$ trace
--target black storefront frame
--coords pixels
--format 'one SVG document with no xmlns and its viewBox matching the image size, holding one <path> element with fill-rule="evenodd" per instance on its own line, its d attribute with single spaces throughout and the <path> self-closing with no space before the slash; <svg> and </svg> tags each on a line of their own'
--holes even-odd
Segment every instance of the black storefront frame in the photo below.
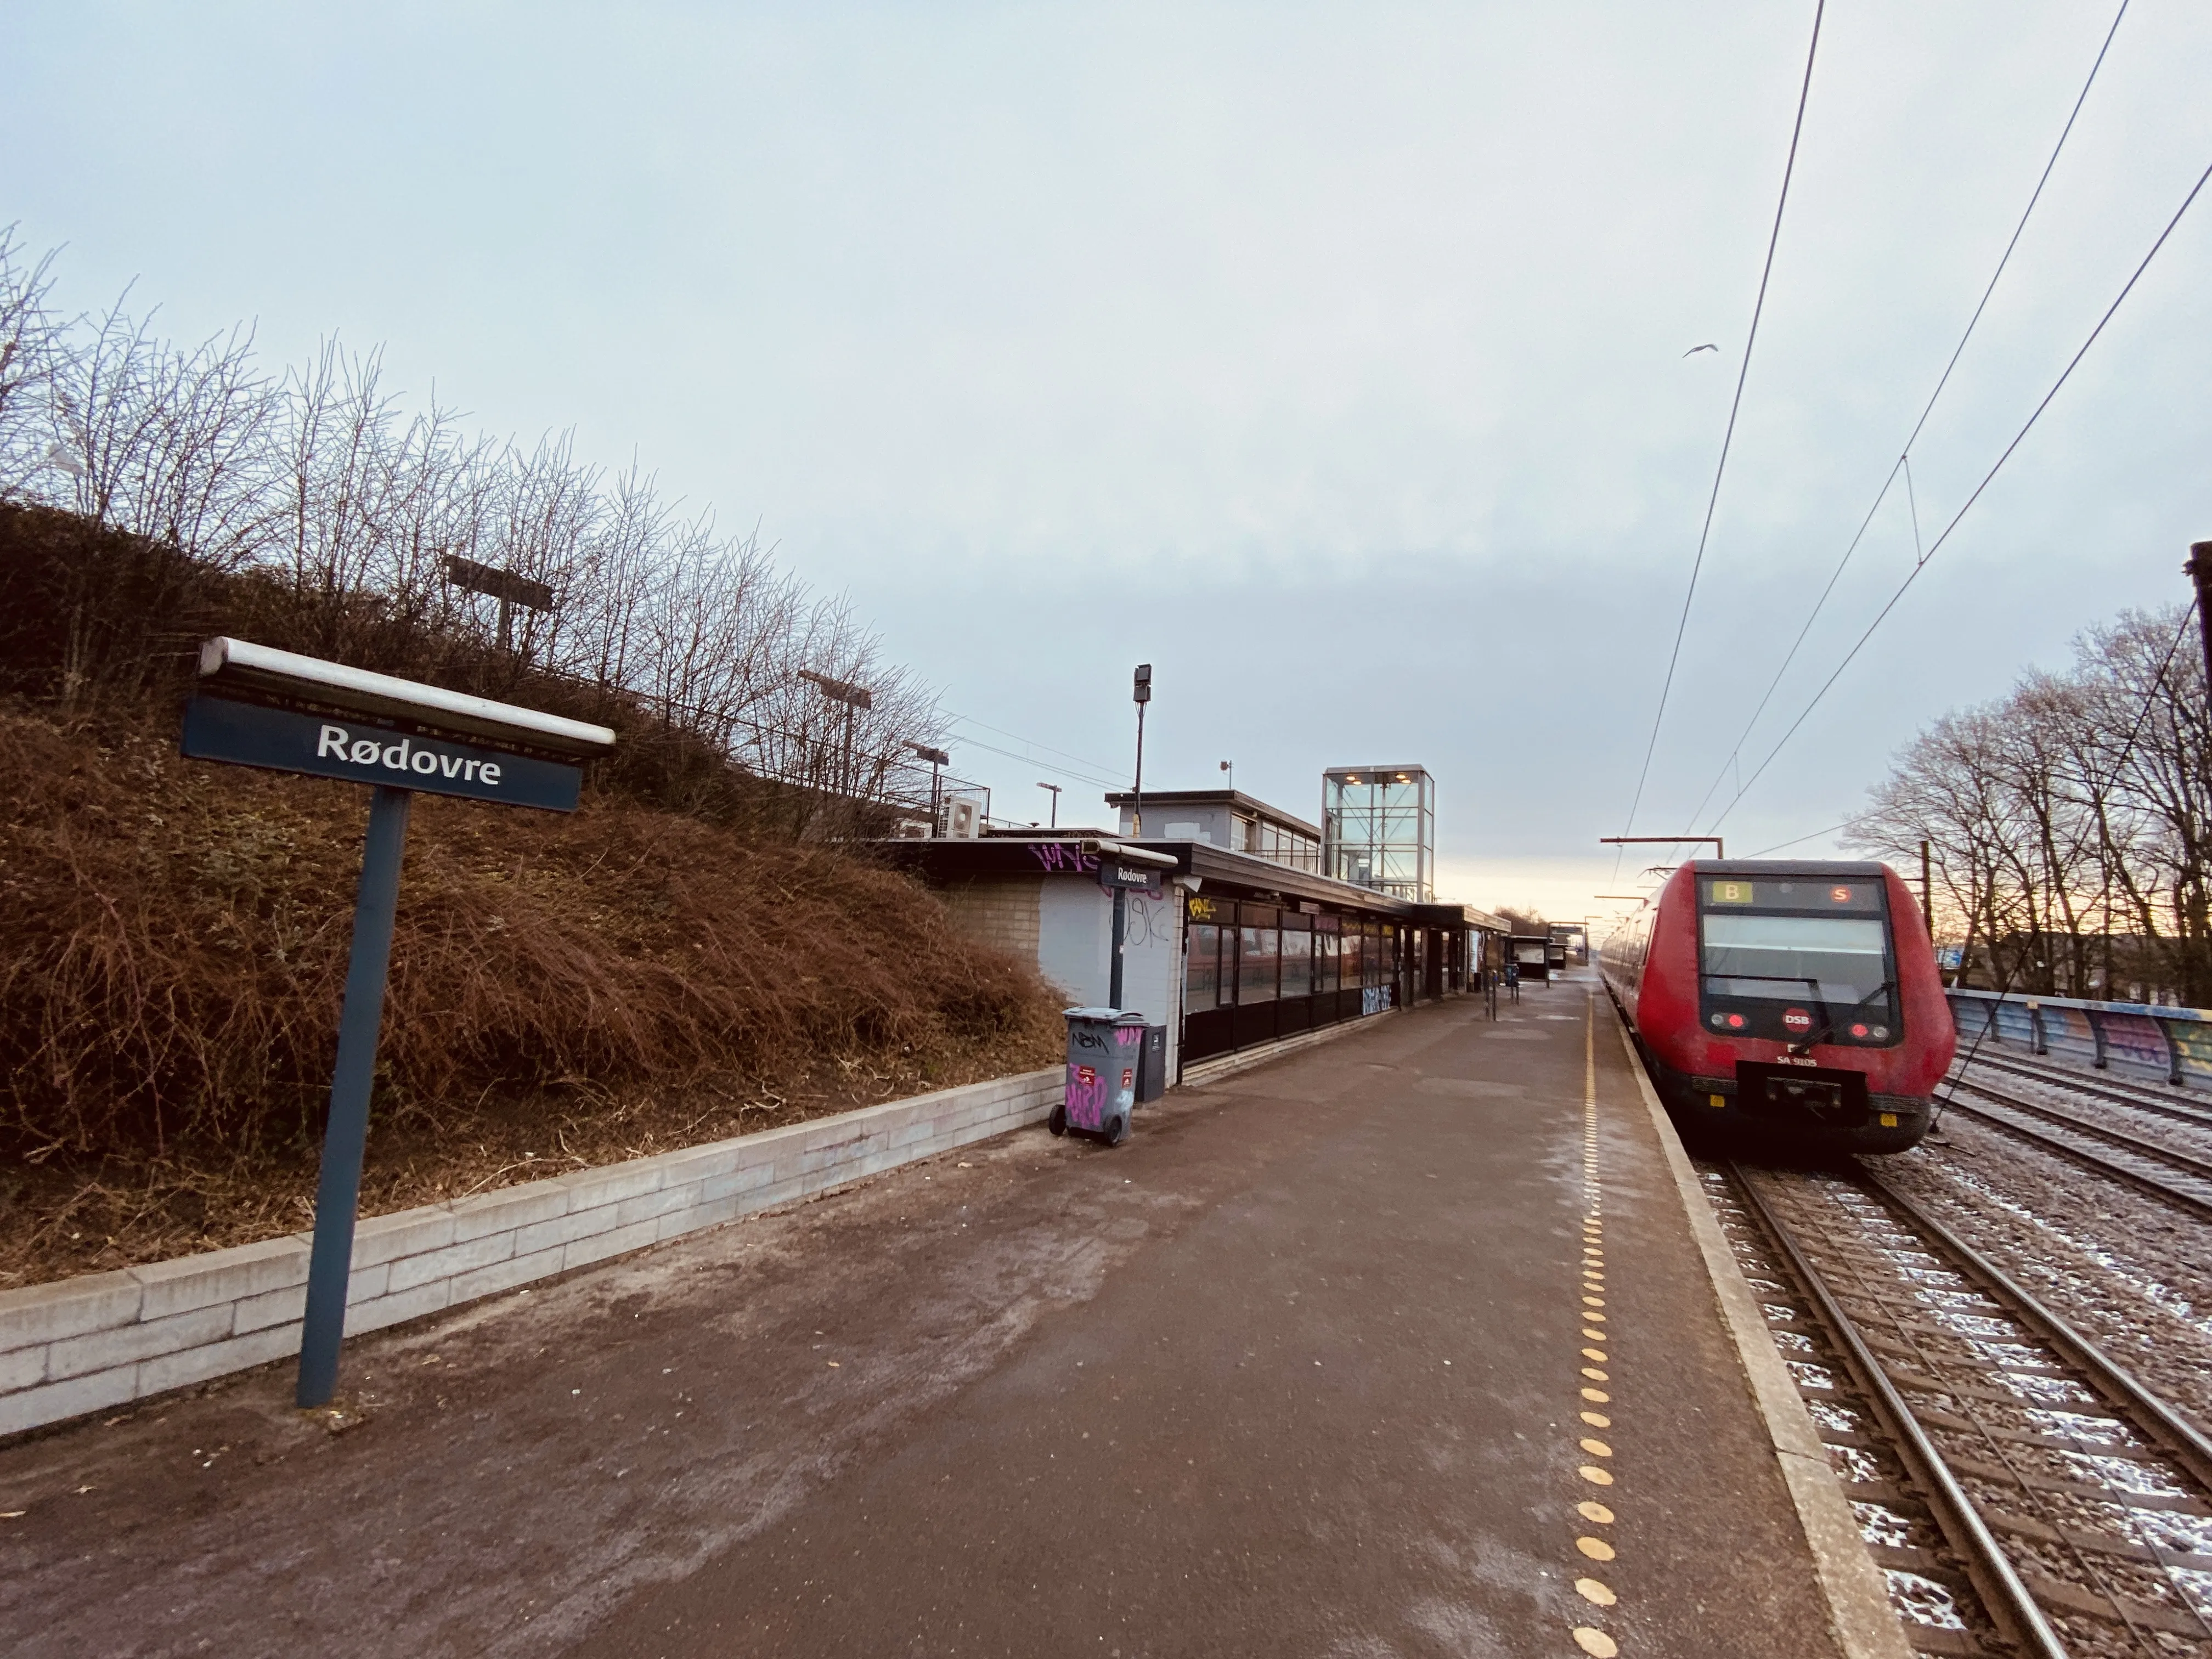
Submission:
<svg viewBox="0 0 2212 1659">
<path fill-rule="evenodd" d="M 1291 905 L 1190 894 L 1185 904 L 1182 1031 L 1178 1055 L 1184 1066 L 1361 1017 L 1371 993 L 1381 1011 L 1407 1005 L 1418 988 L 1409 944 L 1415 932 L 1398 921 L 1352 915 L 1310 903 Z M 1215 950 L 1213 1006 L 1195 1009 L 1188 1002 L 1193 944 L 1203 928 Z M 1286 941 L 1303 941 L 1308 989 L 1303 995 L 1282 995 Z M 1359 983 L 1344 981 L 1345 940 L 1358 937 Z M 1246 951 L 1247 935 L 1273 935 L 1273 950 Z M 1320 942 L 1333 933 L 1340 942 L 1333 957 Z M 1266 975 L 1265 995 L 1253 975 Z"/>
</svg>

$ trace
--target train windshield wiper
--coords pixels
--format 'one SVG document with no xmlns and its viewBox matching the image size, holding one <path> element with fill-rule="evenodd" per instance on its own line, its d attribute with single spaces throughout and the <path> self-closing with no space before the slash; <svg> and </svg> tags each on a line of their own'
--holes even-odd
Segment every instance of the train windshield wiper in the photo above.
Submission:
<svg viewBox="0 0 2212 1659">
<path fill-rule="evenodd" d="M 1790 1046 L 1788 1053 L 1801 1058 L 1808 1056 L 1811 1047 L 1832 1036 L 1839 1018 L 1856 1012 L 1876 997 L 1881 996 L 1894 988 L 1895 981 L 1889 979 L 1863 996 L 1844 1011 L 1844 1016 L 1830 1014 L 1816 1032 Z M 1827 1006 L 1823 1000 L 1821 1006 L 1825 1011 Z"/>
</svg>

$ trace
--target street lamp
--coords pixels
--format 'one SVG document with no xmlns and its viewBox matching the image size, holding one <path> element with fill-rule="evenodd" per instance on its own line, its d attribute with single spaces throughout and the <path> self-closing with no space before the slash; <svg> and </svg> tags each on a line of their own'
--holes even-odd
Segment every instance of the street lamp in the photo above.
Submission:
<svg viewBox="0 0 2212 1659">
<path fill-rule="evenodd" d="M 499 647 L 502 653 L 512 653 L 512 617 L 514 607 L 548 613 L 556 608 L 556 598 L 551 586 L 508 570 L 493 567 L 450 553 L 442 558 L 446 582 L 464 591 L 496 599 Z"/>
<path fill-rule="evenodd" d="M 1137 716 L 1136 762 L 1133 787 L 1133 837 L 1142 838 L 1142 757 L 1145 711 L 1152 697 L 1152 667 L 1148 663 L 1135 667 L 1133 685 L 1133 700 L 1136 706 Z"/>
<path fill-rule="evenodd" d="M 1224 759 L 1218 763 L 1218 769 L 1227 775 L 1227 787 L 1231 792 L 1234 793 L 1233 761 Z"/>
<path fill-rule="evenodd" d="M 907 745 L 918 758 L 929 762 L 932 766 L 932 819 L 931 834 L 933 838 L 940 833 L 940 769 L 951 763 L 949 753 L 944 750 L 909 741 Z"/>
<path fill-rule="evenodd" d="M 1040 781 L 1036 786 L 1050 793 L 1052 796 L 1050 822 L 1049 828 L 1056 830 L 1058 799 L 1063 787 L 1054 784 Z"/>
<path fill-rule="evenodd" d="M 813 671 L 801 670 L 797 676 L 817 685 L 829 699 L 844 706 L 844 729 L 839 784 L 840 791 L 851 802 L 851 755 L 854 720 L 858 712 L 872 708 L 872 692 L 869 690 Z"/>
</svg>

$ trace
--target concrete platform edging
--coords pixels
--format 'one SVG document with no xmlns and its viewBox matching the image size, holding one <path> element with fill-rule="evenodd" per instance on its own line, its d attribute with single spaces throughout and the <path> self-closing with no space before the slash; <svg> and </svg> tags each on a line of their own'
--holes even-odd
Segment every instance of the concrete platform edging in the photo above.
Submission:
<svg viewBox="0 0 2212 1659">
<path fill-rule="evenodd" d="M 1057 1066 L 884 1103 L 779 1128 L 362 1220 L 356 1233 L 346 1329 L 349 1335 L 381 1328 L 767 1209 L 1042 1120 L 1061 1098 L 1065 1075 Z M 0 1293 L 0 1436 L 33 1429 L 267 1363 L 298 1351 L 311 1235 L 303 1233 Z"/>
<path fill-rule="evenodd" d="M 1887 1584 L 1866 1547 L 1842 1486 L 1800 1395 L 1791 1382 L 1764 1317 L 1637 1049 L 1615 1011 L 1615 1025 L 1711 1282 L 1711 1285 L 1810 1550 L 1834 1638 L 1850 1659 L 1913 1659 L 1900 1624 L 1889 1602 Z"/>
</svg>

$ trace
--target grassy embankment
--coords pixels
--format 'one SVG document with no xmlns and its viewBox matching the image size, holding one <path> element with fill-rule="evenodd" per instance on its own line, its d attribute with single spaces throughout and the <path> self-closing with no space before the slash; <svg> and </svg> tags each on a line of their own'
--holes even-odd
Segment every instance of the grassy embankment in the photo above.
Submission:
<svg viewBox="0 0 2212 1659">
<path fill-rule="evenodd" d="M 54 516 L 0 509 L 0 582 L 23 602 L 0 631 L 14 682 L 0 707 L 0 1289 L 301 1230 L 308 1221 L 367 800 L 359 788 L 180 760 L 174 739 L 191 642 L 222 630 L 289 645 L 285 598 L 245 578 L 178 577 L 160 550 L 90 537 Z M 422 797 L 410 830 L 363 1192 L 364 1213 L 387 1211 L 1049 1063 L 1057 1053 L 1056 1002 L 1030 968 L 955 934 L 937 900 L 908 878 L 829 847 L 795 842 L 761 828 L 760 786 L 671 735 L 632 723 L 630 752 L 570 818 Z M 133 672 L 64 676 L 66 663 L 109 670 L 135 650 Z M 536 700 L 556 707 L 574 689 L 546 685 Z M 398 647 L 371 666 L 404 669 Z"/>
</svg>

